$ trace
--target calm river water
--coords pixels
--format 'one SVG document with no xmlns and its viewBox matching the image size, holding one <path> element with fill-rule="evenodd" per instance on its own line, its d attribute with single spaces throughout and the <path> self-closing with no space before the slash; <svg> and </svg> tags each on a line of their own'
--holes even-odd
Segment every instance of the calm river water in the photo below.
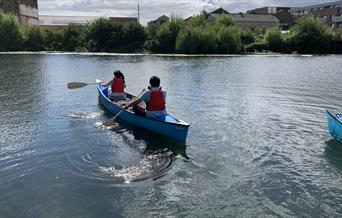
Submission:
<svg viewBox="0 0 342 218">
<path fill-rule="evenodd" d="M 45 54 L 0 54 L 0 217 L 229 217 L 342 217 L 342 145 L 332 140 L 327 130 L 325 109 L 342 113 L 342 56 L 252 56 L 230 57 L 184 57 Z M 150 76 L 157 75 L 162 79 L 162 87 L 168 91 L 167 101 L 169 112 L 179 118 L 190 122 L 191 126 L 186 144 L 178 143 L 123 123 L 111 130 L 98 128 L 96 124 L 112 117 L 99 103 L 96 87 L 90 86 L 75 90 L 67 90 L 66 84 L 73 81 L 94 82 L 96 78 L 110 80 L 114 69 L 120 69 L 126 76 L 127 90 L 133 94 L 139 93 L 142 88 L 146 87 Z"/>
</svg>

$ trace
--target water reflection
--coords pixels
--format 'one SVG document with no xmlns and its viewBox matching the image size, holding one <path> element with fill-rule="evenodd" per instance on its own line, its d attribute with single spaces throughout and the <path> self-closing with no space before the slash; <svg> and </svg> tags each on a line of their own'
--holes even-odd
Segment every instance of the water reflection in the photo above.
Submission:
<svg viewBox="0 0 342 218">
<path fill-rule="evenodd" d="M 173 217 L 282 216 L 312 216 L 341 217 L 341 184 L 342 146 L 331 140 L 326 125 L 325 108 L 338 111 L 342 107 L 340 87 L 342 63 L 341 56 L 299 57 L 289 56 L 197 57 L 180 57 L 63 55 L 0 55 L 0 179 L 0 205 L 7 205 L 0 210 L 3 217 L 107 217 L 113 215 L 134 217 L 139 216 L 158 216 L 161 210 L 163 215 Z M 192 123 L 187 140 L 192 146 L 176 142 L 121 121 L 113 130 L 95 128 L 94 123 L 105 121 L 113 116 L 98 104 L 96 86 L 90 86 L 77 90 L 67 90 L 64 84 L 74 81 L 94 82 L 96 78 L 110 80 L 114 69 L 121 69 L 127 79 L 127 88 L 130 93 L 138 93 L 147 85 L 149 76 L 155 74 L 161 78 L 163 87 L 168 91 L 168 106 L 170 113 Z M 187 153 L 191 153 L 191 161 L 187 161 Z"/>
</svg>

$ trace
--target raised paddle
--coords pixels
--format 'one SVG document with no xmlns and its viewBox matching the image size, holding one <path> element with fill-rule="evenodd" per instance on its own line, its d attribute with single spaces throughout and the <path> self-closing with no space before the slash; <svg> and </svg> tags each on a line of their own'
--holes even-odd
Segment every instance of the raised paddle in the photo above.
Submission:
<svg viewBox="0 0 342 218">
<path fill-rule="evenodd" d="M 121 109 L 116 115 L 105 122 L 102 124 L 105 126 L 111 126 L 115 123 L 114 122 L 119 115 L 124 111 L 126 110 L 126 106 L 122 107 Z M 139 98 L 145 91 L 145 90 L 144 88 L 141 92 L 136 98 Z"/>
<path fill-rule="evenodd" d="M 76 89 L 84 87 L 90 85 L 95 85 L 99 83 L 92 83 L 76 82 L 72 82 L 67 84 L 68 89 Z"/>
</svg>

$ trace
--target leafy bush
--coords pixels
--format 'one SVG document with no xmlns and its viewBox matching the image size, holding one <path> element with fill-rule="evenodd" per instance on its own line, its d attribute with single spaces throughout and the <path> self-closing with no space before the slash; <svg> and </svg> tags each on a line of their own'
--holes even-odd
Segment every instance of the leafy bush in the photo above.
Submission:
<svg viewBox="0 0 342 218">
<path fill-rule="evenodd" d="M 215 25 L 217 25 L 223 27 L 227 27 L 234 26 L 235 24 L 231 17 L 230 17 L 227 15 L 223 15 L 218 17 L 215 19 Z"/>
<path fill-rule="evenodd" d="M 206 15 L 204 14 L 196 16 L 195 16 L 190 19 L 186 24 L 187 26 L 194 27 L 204 28 L 205 27 L 208 25 L 208 20 L 206 19 Z"/>
<path fill-rule="evenodd" d="M 169 21 L 165 23 L 160 27 L 156 33 L 156 37 L 157 43 L 155 43 L 153 47 L 155 52 L 168 53 L 173 53 L 175 52 L 176 42 L 177 37 L 180 30 L 184 27 L 184 23 L 183 19 L 176 17 L 171 17 L 170 21 Z"/>
<path fill-rule="evenodd" d="M 86 34 L 86 30 L 85 26 L 70 24 L 62 30 L 62 40 L 63 50 L 66 51 L 78 51 L 85 47 L 86 47 L 86 38 L 85 40 Z"/>
<path fill-rule="evenodd" d="M 123 26 L 123 39 L 122 44 L 120 49 L 118 49 L 119 51 L 128 52 L 133 52 L 141 49 L 143 46 L 146 39 L 146 34 L 144 29 L 141 25 L 131 22 L 132 23 L 128 23 Z"/>
<path fill-rule="evenodd" d="M 321 22 L 313 17 L 309 16 L 310 17 L 304 17 L 300 19 L 299 23 L 292 27 L 289 34 L 286 38 L 287 43 L 293 51 L 297 51 L 301 53 L 328 53 L 330 50 L 331 42 L 333 38 L 333 34 L 331 28 Z"/>
<path fill-rule="evenodd" d="M 334 40 L 338 41 L 342 41 L 342 28 L 337 28 L 339 29 L 335 29 L 334 32 Z"/>
<path fill-rule="evenodd" d="M 276 27 L 272 27 L 267 30 L 264 39 L 264 44 L 267 49 L 271 51 L 278 52 L 282 51 L 284 43 L 281 33 L 281 31 L 280 29 Z"/>
<path fill-rule="evenodd" d="M 44 51 L 46 48 L 46 34 L 45 32 L 41 27 L 37 26 L 33 26 L 31 27 L 27 27 L 26 30 L 26 38 L 24 44 L 24 48 L 25 50 L 34 51 Z"/>
<path fill-rule="evenodd" d="M 241 44 L 241 40 L 240 29 L 237 27 L 222 27 L 217 34 L 217 43 L 218 53 L 226 54 L 239 53 L 241 50 L 242 45 Z"/>
<path fill-rule="evenodd" d="M 241 30 L 241 43 L 245 45 L 248 45 L 255 42 L 257 40 L 257 36 L 256 35 L 253 31 L 249 30 Z"/>
<path fill-rule="evenodd" d="M 222 54 L 237 53 L 241 52 L 242 48 L 241 41 L 241 29 L 237 27 L 229 16 L 224 15 L 220 16 L 213 22 L 204 19 L 204 15 L 200 15 L 193 18 L 187 23 L 185 28 L 180 31 L 177 38 L 176 46 L 176 50 L 181 53 L 194 54 L 200 53 L 201 54 L 207 54 L 220 53 Z"/>
<path fill-rule="evenodd" d="M 45 49 L 48 51 L 63 51 L 63 33 L 61 30 L 57 30 L 45 29 L 46 38 L 45 39 Z"/>
<path fill-rule="evenodd" d="M 118 46 L 120 43 L 122 39 L 123 33 L 123 26 L 118 24 L 113 24 L 113 22 L 109 20 L 104 18 L 100 18 L 95 21 L 89 25 L 89 30 L 87 36 L 90 42 L 89 47 L 91 51 L 102 52 L 109 52 L 115 50 L 116 46 Z"/>
<path fill-rule="evenodd" d="M 10 14 L 6 14 L 0 13 L 0 51 L 13 51 L 21 49 L 24 37 L 23 36 L 23 32 L 22 28 L 18 19 L 15 15 Z"/>
<path fill-rule="evenodd" d="M 187 27 L 183 29 L 182 29 L 179 34 L 177 38 L 176 46 L 176 50 L 181 53 L 192 54 L 205 54 L 214 53 L 216 50 L 216 43 L 215 36 L 214 32 L 207 29 L 205 29 L 197 27 Z"/>
<path fill-rule="evenodd" d="M 101 18 L 90 24 L 88 30 L 87 37 L 90 42 L 88 46 L 91 51 L 102 52 L 132 52 L 136 50 L 141 49 L 144 43 L 145 39 L 145 32 L 143 27 L 138 24 L 133 23 L 129 23 L 125 24 L 113 22 L 110 20 Z"/>
<path fill-rule="evenodd" d="M 262 41 L 258 41 L 256 42 L 255 42 L 251 44 L 245 46 L 245 51 L 248 52 L 261 52 L 265 50 L 265 47 L 263 42 Z"/>
</svg>

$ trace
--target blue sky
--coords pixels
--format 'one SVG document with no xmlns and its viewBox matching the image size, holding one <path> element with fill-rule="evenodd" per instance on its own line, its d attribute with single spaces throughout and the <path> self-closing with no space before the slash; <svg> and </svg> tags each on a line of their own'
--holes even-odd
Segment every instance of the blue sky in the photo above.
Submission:
<svg viewBox="0 0 342 218">
<path fill-rule="evenodd" d="M 244 12 L 247 10 L 259 7 L 268 6 L 287 6 L 298 7 L 329 2 L 332 0 L 139 0 L 140 6 L 141 21 L 144 26 L 149 21 L 155 19 L 164 14 L 168 16 L 172 14 L 186 18 L 203 10 L 210 11 L 220 7 L 222 7 L 230 12 Z M 39 8 L 39 14 L 44 15 L 92 16 L 122 16 L 137 17 L 137 6 L 138 0 L 38 0 Z"/>
</svg>

